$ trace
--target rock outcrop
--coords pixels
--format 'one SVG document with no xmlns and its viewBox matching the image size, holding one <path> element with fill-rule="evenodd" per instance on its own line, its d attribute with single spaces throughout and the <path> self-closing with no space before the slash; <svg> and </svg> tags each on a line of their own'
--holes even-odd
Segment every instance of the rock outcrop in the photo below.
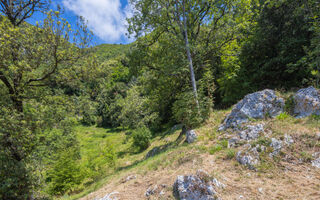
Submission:
<svg viewBox="0 0 320 200">
<path fill-rule="evenodd" d="M 174 192 L 177 198 L 181 200 L 215 200 L 220 199 L 217 197 L 217 193 L 215 190 L 213 186 L 214 185 L 218 183 L 222 185 L 221 183 L 216 180 L 215 180 L 214 184 L 210 177 L 206 172 L 202 170 L 198 170 L 196 175 L 178 176 L 173 186 Z"/>
<path fill-rule="evenodd" d="M 239 151 L 236 156 L 236 160 L 241 164 L 247 166 L 249 169 L 254 170 L 256 169 L 256 167 L 259 163 L 259 154 L 257 150 L 257 148 L 251 148 L 251 145 L 248 144 L 249 148 L 248 149 L 243 151 Z"/>
<path fill-rule="evenodd" d="M 309 87 L 307 88 L 301 89 L 293 96 L 294 102 L 294 107 L 293 111 L 297 118 L 301 118 L 309 116 L 313 114 L 318 115 L 320 115 L 320 91 L 316 89 L 313 87 Z"/>
<path fill-rule="evenodd" d="M 266 89 L 266 90 L 261 91 L 250 94 L 246 96 L 239 102 L 235 105 L 231 112 L 226 118 L 223 123 L 219 128 L 220 131 L 225 130 L 228 128 L 238 128 L 240 125 L 249 121 L 249 119 L 263 119 L 267 117 L 274 117 L 278 115 L 283 112 L 284 106 L 284 100 L 276 96 L 273 90 Z"/>
<path fill-rule="evenodd" d="M 239 135 L 240 139 L 250 141 L 248 140 L 252 140 L 257 139 L 264 130 L 264 125 L 262 124 L 258 124 L 254 125 L 248 125 L 244 127 L 244 130 L 239 133 Z"/>
</svg>

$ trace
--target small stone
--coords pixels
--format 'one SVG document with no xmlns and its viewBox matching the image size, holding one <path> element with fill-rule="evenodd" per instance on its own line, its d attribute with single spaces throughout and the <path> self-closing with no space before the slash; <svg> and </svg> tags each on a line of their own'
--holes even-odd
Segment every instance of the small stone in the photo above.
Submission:
<svg viewBox="0 0 320 200">
<path fill-rule="evenodd" d="M 224 189 L 226 187 L 223 183 L 219 182 L 215 177 L 212 181 L 213 184 L 218 188 Z"/>
<path fill-rule="evenodd" d="M 254 157 L 247 152 L 243 153 L 242 151 L 239 151 L 237 154 L 236 158 L 239 163 L 248 167 L 249 169 L 254 170 L 255 170 L 255 166 L 259 163 L 259 161 L 257 157 Z"/>
<path fill-rule="evenodd" d="M 156 184 L 154 187 L 150 186 L 147 190 L 145 194 L 146 197 L 148 197 L 155 194 L 157 189 L 158 189 L 158 187 Z"/>
<path fill-rule="evenodd" d="M 320 152 L 316 152 L 312 154 L 313 158 L 320 158 Z"/>
<path fill-rule="evenodd" d="M 194 130 L 188 130 L 186 133 L 187 138 L 186 139 L 189 144 L 195 142 L 197 138 L 197 135 Z"/>
<path fill-rule="evenodd" d="M 284 137 L 284 143 L 289 146 L 290 145 L 294 143 L 294 141 L 290 135 L 285 134 Z"/>
<path fill-rule="evenodd" d="M 259 193 L 263 193 L 263 188 L 258 188 Z"/>
<path fill-rule="evenodd" d="M 129 175 L 125 180 L 124 182 L 123 180 L 123 183 L 127 182 L 131 180 L 136 179 L 136 176 L 134 175 Z"/>
<path fill-rule="evenodd" d="M 317 159 L 310 162 L 312 162 L 312 166 L 319 168 L 320 168 L 320 158 Z"/>
<path fill-rule="evenodd" d="M 320 132 L 316 134 L 316 139 L 319 140 L 320 140 Z"/>
<path fill-rule="evenodd" d="M 281 141 L 274 138 L 271 138 L 271 142 L 270 147 L 271 147 L 275 150 L 273 152 L 268 155 L 271 157 L 272 157 L 278 154 L 282 148 L 282 143 Z"/>
<path fill-rule="evenodd" d="M 120 193 L 118 192 L 113 192 L 111 193 L 106 195 L 102 198 L 98 199 L 95 200 L 116 200 L 119 198 L 114 197 L 114 198 L 110 196 L 115 195 Z"/>
</svg>

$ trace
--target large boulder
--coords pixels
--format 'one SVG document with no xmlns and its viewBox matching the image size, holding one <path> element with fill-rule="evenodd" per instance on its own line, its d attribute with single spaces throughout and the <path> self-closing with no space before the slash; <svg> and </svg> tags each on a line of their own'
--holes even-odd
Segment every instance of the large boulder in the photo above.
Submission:
<svg viewBox="0 0 320 200">
<path fill-rule="evenodd" d="M 313 114 L 318 115 L 320 115 L 320 90 L 318 90 L 313 87 L 309 87 L 307 88 L 301 89 L 293 96 L 294 102 L 294 107 L 293 111 L 297 118 L 307 117 L 308 116 Z"/>
<path fill-rule="evenodd" d="M 275 95 L 275 91 L 269 89 L 265 89 L 265 90 L 257 92 L 247 95 L 239 102 L 235 105 L 231 112 L 226 118 L 223 123 L 219 128 L 220 131 L 224 130 L 228 128 L 238 128 L 238 126 L 249 121 L 250 118 L 257 119 L 263 119 L 267 117 L 274 117 L 278 115 L 283 112 L 284 106 L 284 99 L 280 98 Z"/>
<path fill-rule="evenodd" d="M 181 200 L 217 200 L 216 192 L 213 187 L 214 183 L 210 180 L 210 176 L 204 171 L 202 170 L 198 170 L 196 175 L 178 176 L 173 186 L 174 192 L 177 198 Z"/>
</svg>

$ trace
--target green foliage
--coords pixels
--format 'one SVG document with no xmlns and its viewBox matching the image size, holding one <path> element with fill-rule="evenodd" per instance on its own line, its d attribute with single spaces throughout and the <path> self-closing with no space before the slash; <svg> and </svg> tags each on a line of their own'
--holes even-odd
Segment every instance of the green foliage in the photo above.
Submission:
<svg viewBox="0 0 320 200">
<path fill-rule="evenodd" d="M 122 107 L 121 103 L 126 94 L 126 91 L 128 87 L 124 83 L 120 82 L 118 82 L 112 85 L 107 85 L 106 88 L 101 91 L 97 98 L 98 104 L 98 106 L 97 111 L 98 115 L 102 117 L 102 120 L 99 125 L 104 126 L 113 126 L 115 127 L 120 125 L 119 117 L 121 113 Z"/>
<path fill-rule="evenodd" d="M 247 42 L 243 45 L 240 57 L 241 63 L 241 68 L 238 74 L 238 82 L 241 89 L 241 96 L 247 93 L 267 88 L 283 88 L 288 89 L 292 87 L 301 87 L 301 83 L 304 85 L 310 76 L 310 71 L 306 64 L 297 61 L 306 55 L 304 48 L 310 46 L 310 42 L 311 36 L 309 19 L 305 17 L 306 13 L 304 7 L 304 5 L 295 0 L 280 1 L 282 2 L 264 1 L 261 5 L 261 10 L 260 15 L 257 20 L 257 25 L 252 28 L 252 34 Z M 236 93 L 239 87 L 234 90 Z"/>
<path fill-rule="evenodd" d="M 57 161 L 55 162 L 50 170 L 48 170 L 47 175 L 48 173 L 46 180 L 49 184 L 49 193 L 55 195 L 61 195 L 68 191 L 71 192 L 80 184 L 83 179 L 84 179 L 85 175 L 80 166 L 79 166 L 77 161 L 79 157 L 78 151 L 77 150 L 73 148 L 69 148 L 59 153 L 59 157 Z"/>
<path fill-rule="evenodd" d="M 226 159 L 231 159 L 235 158 L 236 155 L 236 151 L 233 149 L 228 149 L 226 152 Z"/>
<path fill-rule="evenodd" d="M 149 103 L 149 99 L 141 94 L 140 89 L 138 86 L 133 86 L 127 91 L 127 95 L 126 98 L 119 102 L 121 106 L 121 112 L 118 118 L 118 119 L 123 127 L 128 127 L 133 129 L 142 126 L 146 126 L 151 127 L 155 126 L 156 123 L 157 125 L 157 120 L 158 114 L 151 109 L 148 104 Z"/>
<path fill-rule="evenodd" d="M 142 151 L 148 148 L 150 144 L 151 136 L 152 136 L 150 131 L 147 127 L 143 126 L 139 128 L 135 130 L 134 130 L 132 134 L 133 142 L 132 144 L 134 148 L 136 148 L 140 151 Z"/>
<path fill-rule="evenodd" d="M 212 104 L 210 99 L 206 97 L 202 97 L 199 102 L 200 106 L 200 107 L 199 111 L 195 100 L 195 99 L 192 93 L 190 92 L 180 94 L 177 98 L 178 98 L 173 105 L 173 111 L 174 117 L 176 121 L 183 124 L 189 128 L 195 128 L 197 127 L 208 118 L 211 111 L 211 108 Z"/>
<path fill-rule="evenodd" d="M 293 110 L 295 106 L 295 101 L 292 95 L 287 99 L 286 98 L 284 110 L 289 114 L 293 114 Z"/>
<path fill-rule="evenodd" d="M 216 153 L 217 152 L 221 151 L 223 149 L 222 145 L 218 144 L 215 145 L 209 149 L 209 153 L 212 155 Z"/>
<path fill-rule="evenodd" d="M 282 121 L 283 121 L 289 118 L 290 116 L 290 115 L 284 112 L 285 113 L 281 113 L 275 118 Z"/>
</svg>

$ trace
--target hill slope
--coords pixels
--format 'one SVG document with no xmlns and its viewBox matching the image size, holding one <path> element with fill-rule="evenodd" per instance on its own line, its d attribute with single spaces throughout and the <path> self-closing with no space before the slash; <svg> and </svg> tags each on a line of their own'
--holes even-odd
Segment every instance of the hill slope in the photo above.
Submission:
<svg viewBox="0 0 320 200">
<path fill-rule="evenodd" d="M 219 189 L 218 194 L 223 199 L 306 199 L 320 199 L 320 169 L 311 165 L 312 156 L 313 152 L 320 152 L 320 143 L 316 134 L 319 130 L 319 119 L 312 117 L 298 119 L 288 116 L 265 120 L 253 120 L 251 124 L 260 123 L 265 123 L 265 132 L 276 138 L 282 138 L 286 134 L 291 135 L 294 141 L 293 145 L 284 147 L 279 155 L 272 158 L 268 156 L 261 156 L 261 161 L 255 170 L 251 170 L 244 166 L 239 164 L 235 157 L 241 147 L 234 147 L 228 148 L 228 135 L 224 132 L 217 132 L 218 127 L 224 117 L 229 111 L 215 111 L 204 125 L 196 130 L 198 137 L 197 143 L 187 144 L 182 141 L 176 141 L 181 130 L 175 127 L 167 132 L 154 138 L 151 146 L 145 151 L 141 153 L 130 152 L 130 141 L 126 141 L 125 132 L 113 133 L 113 140 L 120 144 L 117 149 L 119 158 L 115 171 L 105 179 L 89 187 L 81 194 L 67 198 L 76 199 L 82 196 L 81 200 L 99 199 L 113 192 L 119 192 L 111 196 L 122 200 L 127 199 L 174 199 L 172 189 L 173 184 L 178 175 L 194 174 L 199 169 L 203 169 L 227 186 L 223 189 Z M 252 145 L 266 142 L 264 137 L 250 143 Z M 151 150 L 155 152 L 153 157 L 146 158 L 146 154 Z M 149 196 L 145 196 L 147 189 L 153 193 Z M 90 137 L 96 137 L 98 133 L 92 132 Z M 79 136 L 86 134 L 80 131 Z"/>
</svg>

